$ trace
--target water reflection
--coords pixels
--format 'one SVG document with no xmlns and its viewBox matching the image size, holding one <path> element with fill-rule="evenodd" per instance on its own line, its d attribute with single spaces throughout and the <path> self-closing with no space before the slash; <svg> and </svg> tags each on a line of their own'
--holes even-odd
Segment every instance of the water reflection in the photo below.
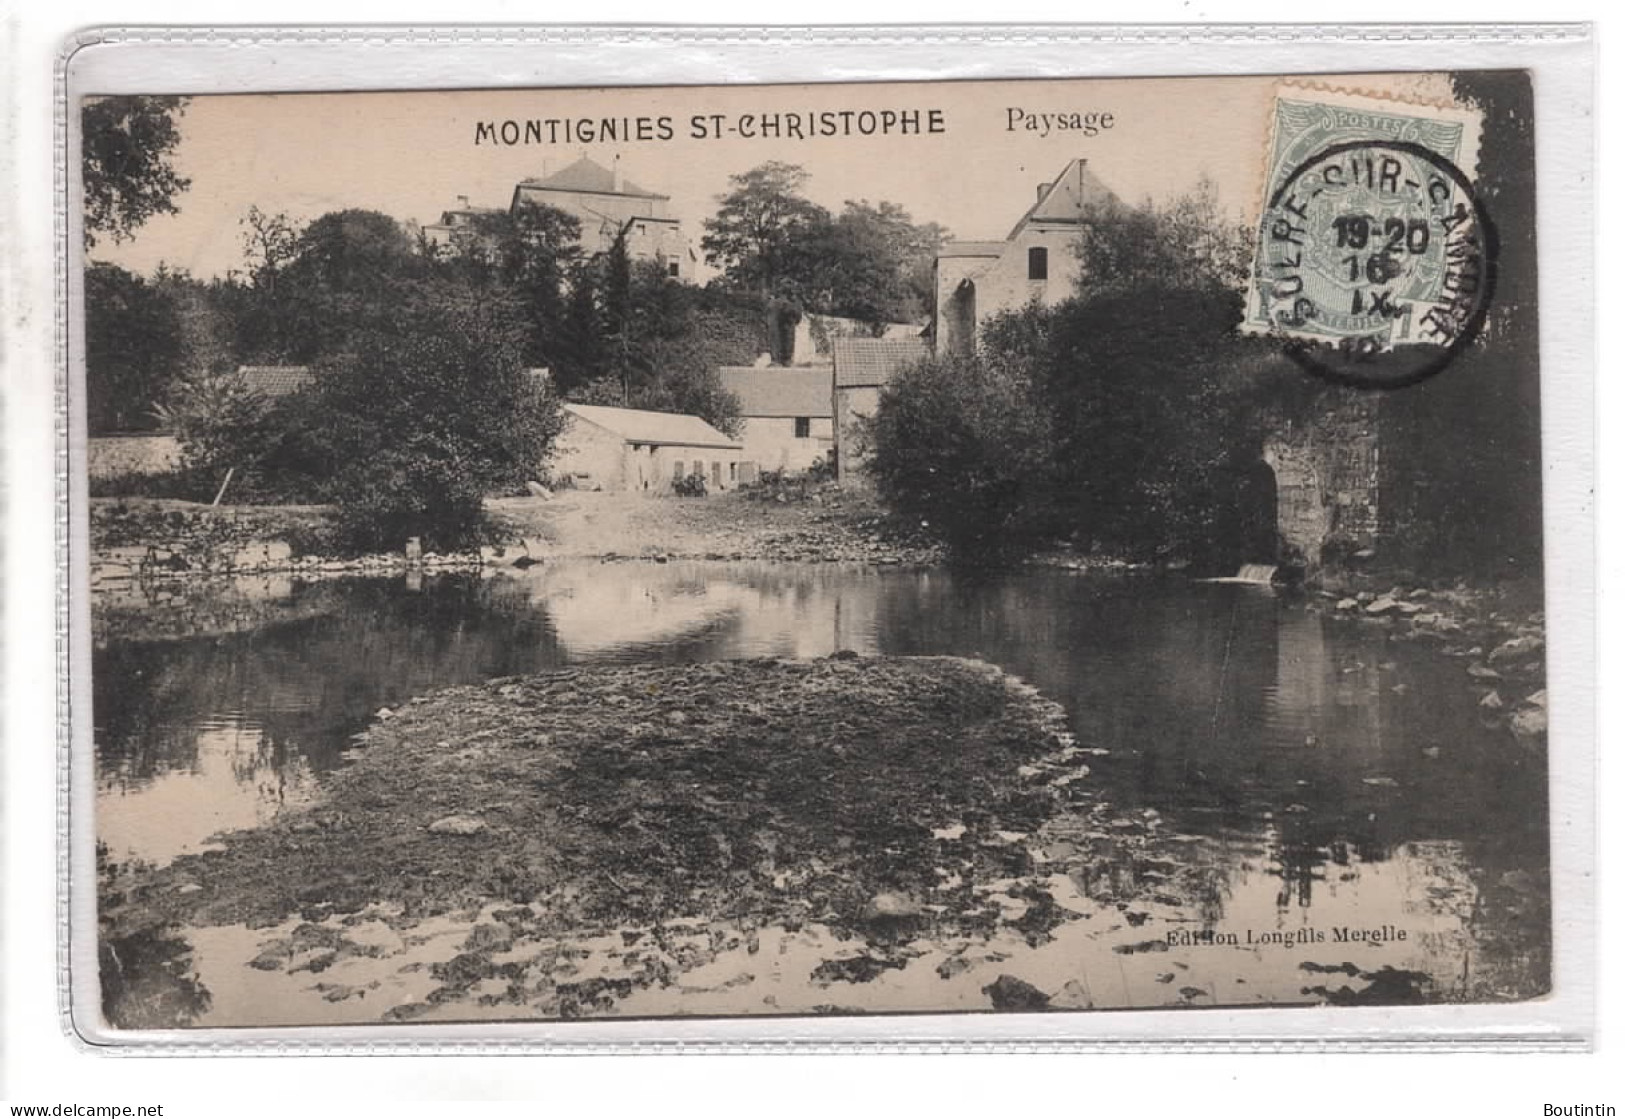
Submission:
<svg viewBox="0 0 1625 1119">
<path fill-rule="evenodd" d="M 1176 928 L 1291 932 L 1398 919 L 1415 937 L 1402 951 L 1340 950 L 1321 962 L 1423 971 L 1441 986 L 1474 965 L 1486 893 L 1544 872 L 1545 773 L 1480 724 L 1459 665 L 1371 630 L 1335 625 L 1261 588 L 1027 572 L 976 581 L 941 572 L 788 565 L 582 562 L 477 576 L 287 583 L 264 591 L 255 624 L 163 639 L 112 635 L 94 654 L 100 836 L 116 858 L 166 862 L 223 830 L 252 826 L 309 797 L 372 713 L 436 688 L 575 664 L 696 662 L 739 657 L 814 657 L 836 652 L 980 656 L 1025 679 L 1064 705 L 1104 798 L 1126 815 L 1152 811 L 1181 853 L 1178 891 L 1158 900 L 1154 866 L 1111 863 L 1072 881 L 1083 907 L 1123 924 L 1111 900 L 1141 898 L 1144 941 Z M 760 992 L 766 1012 L 833 1003 L 941 1010 L 958 999 L 986 1007 L 981 985 L 1020 957 L 1028 975 L 1088 986 L 1090 1006 L 1331 998 L 1354 977 L 1281 966 L 1282 947 L 1248 951 L 1221 969 L 1224 992 L 1176 981 L 1167 959 L 1121 954 L 1075 919 L 1038 945 L 1003 927 L 979 948 L 993 962 L 952 968 L 952 996 L 938 967 L 965 954 L 966 944 L 940 944 L 838 992 L 779 981 Z M 618 1012 L 662 1013 L 673 992 L 627 988 Z M 690 992 L 682 1012 L 702 1013 L 725 998 Z M 357 983 L 375 966 L 356 959 Z"/>
</svg>

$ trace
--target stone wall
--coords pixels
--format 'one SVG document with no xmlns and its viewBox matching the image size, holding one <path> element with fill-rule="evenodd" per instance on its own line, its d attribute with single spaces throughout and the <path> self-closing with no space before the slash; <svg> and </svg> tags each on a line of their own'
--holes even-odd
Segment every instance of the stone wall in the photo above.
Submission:
<svg viewBox="0 0 1625 1119">
<path fill-rule="evenodd" d="M 1309 569 L 1378 545 L 1380 533 L 1378 402 L 1372 394 L 1352 391 L 1329 394 L 1320 408 L 1306 419 L 1281 419 L 1265 442 L 1263 457 L 1276 474 L 1278 528 L 1286 558 L 1300 558 Z"/>
<path fill-rule="evenodd" d="M 88 475 L 92 480 L 127 475 L 165 474 L 180 466 L 181 453 L 178 441 L 173 435 L 161 434 L 102 436 L 89 438 L 87 448 Z"/>
<path fill-rule="evenodd" d="M 844 488 L 868 488 L 872 483 L 863 467 L 870 455 L 864 421 L 873 416 L 878 408 L 880 389 L 874 386 L 858 386 L 836 389 L 834 396 L 834 436 L 839 484 Z"/>
</svg>

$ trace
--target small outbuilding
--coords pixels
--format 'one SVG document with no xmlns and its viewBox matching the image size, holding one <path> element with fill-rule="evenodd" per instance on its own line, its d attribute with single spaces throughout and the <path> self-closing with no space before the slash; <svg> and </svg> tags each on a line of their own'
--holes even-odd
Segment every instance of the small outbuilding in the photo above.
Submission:
<svg viewBox="0 0 1625 1119">
<path fill-rule="evenodd" d="M 567 422 L 557 442 L 557 455 L 553 464 L 555 474 L 570 477 L 577 488 L 614 492 L 671 493 L 674 480 L 699 472 L 711 491 L 730 490 L 738 484 L 742 444 L 697 416 L 606 406 L 565 403 Z"/>
<path fill-rule="evenodd" d="M 832 402 L 837 477 L 843 487 L 862 486 L 868 481 L 863 468 L 870 454 L 865 422 L 877 409 L 881 390 L 897 372 L 928 357 L 930 353 L 927 343 L 921 338 L 891 339 L 842 338 L 832 342 L 832 355 L 834 360 Z"/>
<path fill-rule="evenodd" d="M 826 365 L 806 367 L 720 367 L 719 374 L 723 387 L 735 395 L 742 420 L 743 470 L 747 479 L 762 470 L 799 472 L 830 459 L 834 443 L 832 400 L 832 367 Z"/>
</svg>

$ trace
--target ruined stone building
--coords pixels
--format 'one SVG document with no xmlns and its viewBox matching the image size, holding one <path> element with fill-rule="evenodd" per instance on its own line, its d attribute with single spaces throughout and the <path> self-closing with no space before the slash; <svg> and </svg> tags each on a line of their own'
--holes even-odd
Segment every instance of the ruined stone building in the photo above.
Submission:
<svg viewBox="0 0 1625 1119">
<path fill-rule="evenodd" d="M 628 256 L 634 261 L 655 262 L 668 276 L 687 281 L 693 280 L 699 257 L 682 232 L 680 220 L 669 212 L 669 196 L 647 190 L 624 178 L 618 156 L 608 168 L 584 156 L 555 173 L 524 179 L 514 186 L 508 209 L 511 213 L 524 204 L 551 206 L 575 217 L 581 224 L 581 247 L 588 257 L 609 251 L 618 237 L 624 236 Z M 425 238 L 435 246 L 450 245 L 483 214 L 501 212 L 497 208 L 472 206 L 463 196 L 457 208 L 444 211 L 439 222 L 424 227 Z"/>
<path fill-rule="evenodd" d="M 1080 268 L 1075 246 L 1084 224 L 1108 218 L 1122 203 L 1092 172 L 1083 158 L 1071 160 L 1055 179 L 1038 184 L 1035 200 L 1003 241 L 950 241 L 939 251 L 936 262 L 934 335 L 938 353 L 968 352 L 975 348 L 978 331 L 987 319 L 1003 311 L 1016 310 L 1033 301 L 1047 305 L 1059 302 L 1075 293 Z"/>
</svg>

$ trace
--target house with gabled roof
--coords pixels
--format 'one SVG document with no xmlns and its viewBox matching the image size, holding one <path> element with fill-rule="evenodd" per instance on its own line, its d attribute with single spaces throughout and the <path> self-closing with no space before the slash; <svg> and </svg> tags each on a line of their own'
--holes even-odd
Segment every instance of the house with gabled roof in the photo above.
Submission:
<svg viewBox="0 0 1625 1119">
<path fill-rule="evenodd" d="M 631 260 L 655 262 L 671 277 L 691 281 L 699 258 L 681 232 L 679 220 L 669 213 L 669 196 L 648 190 L 625 178 L 618 155 L 608 168 L 584 156 L 553 174 L 523 179 L 513 189 L 510 210 L 529 204 L 552 206 L 572 215 L 581 223 L 581 246 L 589 256 L 608 251 L 622 235 Z"/>
<path fill-rule="evenodd" d="M 834 443 L 830 365 L 794 367 L 720 367 L 718 371 L 722 386 L 736 397 L 742 422 L 742 469 L 747 480 L 762 470 L 800 472 L 829 459 Z"/>
<path fill-rule="evenodd" d="M 480 217 L 503 212 L 497 207 L 471 205 L 468 196 L 458 196 L 458 207 L 442 211 L 439 222 L 423 225 L 422 230 L 425 239 L 432 247 L 443 248 L 454 246 L 459 237 L 471 235 Z"/>
<path fill-rule="evenodd" d="M 579 488 L 610 492 L 671 493 L 673 481 L 691 474 L 703 474 L 710 491 L 726 490 L 738 485 L 741 443 L 697 416 L 617 407 L 568 403 L 563 406 L 567 422 L 555 445 L 554 473 Z"/>
<path fill-rule="evenodd" d="M 881 391 L 901 370 L 930 356 L 930 349 L 924 338 L 837 338 L 830 343 L 833 362 L 832 391 L 833 433 L 837 479 L 843 487 L 858 487 L 867 484 L 864 466 L 870 454 L 864 422 L 877 410 Z"/>
<path fill-rule="evenodd" d="M 938 353 L 968 352 L 975 347 L 981 325 L 998 312 L 1017 309 L 1029 303 L 1055 304 L 1074 294 L 1081 269 L 1075 246 L 1084 227 L 1122 209 L 1122 203 L 1089 169 L 1087 159 L 1072 159 L 1055 179 L 1038 183 L 1035 200 L 1002 241 L 949 241 L 938 253 L 935 270 L 936 311 L 933 328 Z"/>
</svg>

